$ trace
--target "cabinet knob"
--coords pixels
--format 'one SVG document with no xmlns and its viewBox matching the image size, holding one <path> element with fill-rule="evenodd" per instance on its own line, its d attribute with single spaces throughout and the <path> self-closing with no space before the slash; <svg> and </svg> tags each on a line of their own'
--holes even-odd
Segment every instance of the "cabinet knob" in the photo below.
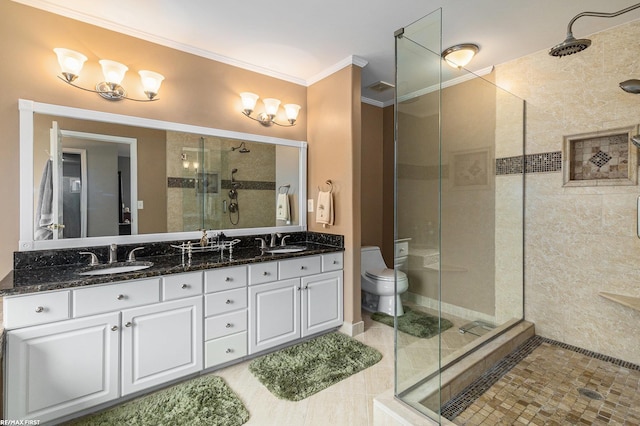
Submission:
<svg viewBox="0 0 640 426">
<path fill-rule="evenodd" d="M 300 287 L 296 287 L 296 290 L 300 291 L 302 289 Z"/>
<path fill-rule="evenodd" d="M 224 352 L 228 353 L 232 353 L 233 351 L 233 349 L 229 348 Z"/>
<path fill-rule="evenodd" d="M 227 304 L 231 304 L 234 302 L 232 300 L 228 299 L 227 299 L 225 303 Z"/>
<path fill-rule="evenodd" d="M 334 260 L 333 263 L 335 265 L 340 263 L 336 260 Z"/>
<path fill-rule="evenodd" d="M 116 331 L 118 330 L 118 326 L 112 326 L 111 329 L 112 331 Z"/>
<path fill-rule="evenodd" d="M 231 323 L 227 323 L 226 326 L 226 328 L 231 328 L 233 325 Z"/>
<path fill-rule="evenodd" d="M 307 289 L 309 288 L 307 284 L 304 288 L 304 290 L 309 290 Z"/>
<path fill-rule="evenodd" d="M 122 300 L 124 299 L 124 295 L 122 294 L 120 294 L 117 296 L 117 300 Z"/>
<path fill-rule="evenodd" d="M 127 322 L 125 325 L 125 327 L 131 327 L 133 324 L 131 322 Z"/>
<path fill-rule="evenodd" d="M 263 276 L 268 276 L 269 274 L 269 272 L 268 271 L 264 271 L 263 274 Z"/>
<path fill-rule="evenodd" d="M 42 313 L 44 311 L 44 307 L 40 306 L 38 306 L 35 310 L 36 313 Z"/>
<path fill-rule="evenodd" d="M 181 287 L 182 289 L 186 289 L 190 287 L 189 286 L 188 284 L 182 284 Z"/>
<path fill-rule="evenodd" d="M 304 266 L 304 265 L 299 268 L 302 270 L 308 269 L 306 267 L 306 266 Z"/>
<path fill-rule="evenodd" d="M 232 279 L 231 277 L 226 277 L 225 280 L 225 282 L 229 282 L 233 280 Z"/>
</svg>

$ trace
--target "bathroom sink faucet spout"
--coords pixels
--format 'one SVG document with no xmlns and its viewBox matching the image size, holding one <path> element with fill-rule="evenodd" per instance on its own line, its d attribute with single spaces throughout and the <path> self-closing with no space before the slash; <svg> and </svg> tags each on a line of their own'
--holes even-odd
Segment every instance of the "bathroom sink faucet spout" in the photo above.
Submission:
<svg viewBox="0 0 640 426">
<path fill-rule="evenodd" d="M 115 244 L 111 244 L 109 247 L 109 263 L 113 263 L 117 262 L 117 245 Z"/>
</svg>

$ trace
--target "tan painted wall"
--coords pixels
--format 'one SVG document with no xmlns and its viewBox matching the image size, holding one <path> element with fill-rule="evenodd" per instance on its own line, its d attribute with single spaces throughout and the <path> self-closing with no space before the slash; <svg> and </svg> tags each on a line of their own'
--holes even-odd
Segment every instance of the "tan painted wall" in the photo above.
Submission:
<svg viewBox="0 0 640 426">
<path fill-rule="evenodd" d="M 394 204 L 395 200 L 394 193 L 395 163 L 395 125 L 394 106 L 391 106 L 383 108 L 383 184 L 382 188 L 383 192 L 383 244 L 382 248 L 383 256 L 388 265 L 393 264 L 394 254 Z"/>
<path fill-rule="evenodd" d="M 361 222 L 362 246 L 370 245 L 379 247 L 383 246 L 383 141 L 383 109 L 364 103 L 362 103 L 362 163 L 364 167 L 361 168 L 361 199 L 362 217 Z"/>
<path fill-rule="evenodd" d="M 0 213 L 0 277 L 4 277 L 12 268 L 12 252 L 18 249 L 19 195 L 19 147 L 18 98 L 102 111 L 299 140 L 307 140 L 307 87 L 280 80 L 182 52 L 42 11 L 10 1 L 1 1 L 0 6 L 0 50 L 2 54 L 2 95 L 0 99 L 0 150 L 0 167 L 4 184 L 0 186 L 0 197 L 4 205 Z M 124 85 L 132 96 L 142 96 L 136 71 L 142 69 L 153 69 L 166 77 L 159 94 L 159 102 L 141 103 L 128 101 L 110 102 L 96 95 L 71 88 L 57 78 L 59 69 L 55 55 L 51 50 L 55 47 L 66 47 L 83 53 L 90 58 L 76 83 L 90 87 L 100 80 L 101 73 L 97 61 L 103 58 L 116 60 L 129 66 L 130 70 L 125 78 Z M 238 94 L 243 91 L 252 91 L 263 97 L 277 97 L 284 102 L 301 104 L 302 108 L 296 127 L 291 128 L 265 128 L 241 115 L 241 106 Z"/>
<path fill-rule="evenodd" d="M 636 231 L 638 186 L 563 187 L 562 172 L 527 174 L 525 178 L 526 203 L 525 210 L 525 318 L 535 323 L 536 334 L 635 363 L 640 363 L 637 327 L 640 317 L 639 312 L 600 297 L 598 293 L 602 291 L 640 297 L 639 274 L 640 244 Z M 589 37 L 593 44 L 583 52 L 560 59 L 550 57 L 544 50 L 496 67 L 496 82 L 527 101 L 526 152 L 533 153 L 561 151 L 563 136 L 634 125 L 640 122 L 639 108 L 640 96 L 624 93 L 618 86 L 619 82 L 638 77 L 638 40 L 640 36 L 640 21 L 635 21 Z"/>
<path fill-rule="evenodd" d="M 308 215 L 309 230 L 344 235 L 345 239 L 344 268 L 344 312 L 345 322 L 354 323 L 361 321 L 360 304 L 360 141 L 361 134 L 360 68 L 351 66 L 341 70 L 308 88 L 308 140 L 309 144 L 308 185 L 308 196 L 316 201 L 319 187 L 328 188 L 324 181 L 332 180 L 334 190 L 335 225 L 327 228 L 315 223 L 315 212 Z"/>
</svg>

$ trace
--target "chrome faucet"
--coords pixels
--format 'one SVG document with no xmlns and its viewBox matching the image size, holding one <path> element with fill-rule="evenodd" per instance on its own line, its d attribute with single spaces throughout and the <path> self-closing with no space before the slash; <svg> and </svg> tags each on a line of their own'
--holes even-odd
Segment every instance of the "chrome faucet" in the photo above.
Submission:
<svg viewBox="0 0 640 426">
<path fill-rule="evenodd" d="M 141 250 L 145 248 L 143 247 L 136 247 L 130 251 L 127 258 L 127 262 L 134 262 L 136 261 L 135 252 Z"/>
<path fill-rule="evenodd" d="M 272 247 L 276 247 L 277 243 L 277 238 L 281 237 L 281 234 L 279 233 L 274 233 L 270 235 L 272 236 L 271 237 L 269 246 Z"/>
<path fill-rule="evenodd" d="M 256 238 L 254 239 L 260 242 L 260 248 L 262 249 L 266 249 L 267 247 L 267 245 L 265 239 L 261 238 Z"/>
<path fill-rule="evenodd" d="M 284 247 L 286 244 L 285 240 L 291 235 L 284 235 L 281 240 L 281 241 L 280 245 Z"/>
<path fill-rule="evenodd" d="M 117 245 L 114 243 L 112 243 L 109 247 L 109 264 L 117 262 Z"/>
</svg>

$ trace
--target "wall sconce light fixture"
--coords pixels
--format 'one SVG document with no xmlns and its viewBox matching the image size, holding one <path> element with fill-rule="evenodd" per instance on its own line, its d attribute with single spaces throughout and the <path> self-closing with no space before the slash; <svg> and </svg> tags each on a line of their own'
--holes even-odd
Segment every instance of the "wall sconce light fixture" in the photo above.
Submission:
<svg viewBox="0 0 640 426">
<path fill-rule="evenodd" d="M 286 116 L 289 124 L 282 124 L 275 121 L 275 117 L 278 111 L 280 103 L 280 100 L 272 98 L 267 98 L 263 99 L 265 111 L 261 113 L 255 118 L 251 116 L 259 96 L 256 94 L 247 92 L 240 93 L 243 109 L 243 114 L 249 118 L 258 122 L 264 126 L 268 127 L 274 124 L 279 126 L 288 127 L 294 126 L 297 119 L 300 108 L 300 105 L 294 104 L 285 104 L 284 107 Z"/>
<path fill-rule="evenodd" d="M 164 78 L 161 74 L 152 71 L 144 70 L 139 71 L 143 89 L 148 99 L 137 99 L 128 97 L 125 90 L 121 85 L 123 79 L 128 67 L 120 63 L 110 60 L 99 60 L 101 66 L 105 81 L 97 83 L 95 89 L 88 89 L 72 83 L 77 79 L 84 64 L 88 60 L 86 56 L 78 52 L 63 48 L 55 48 L 54 51 L 58 58 L 62 76 L 57 76 L 63 81 L 74 87 L 91 92 L 96 93 L 108 100 L 117 101 L 123 99 L 144 102 L 155 101 L 161 84 Z"/>
<path fill-rule="evenodd" d="M 475 44 L 467 43 L 455 45 L 446 49 L 442 53 L 442 57 L 446 62 L 449 65 L 454 68 L 461 69 L 466 66 L 479 51 L 479 46 Z"/>
</svg>

